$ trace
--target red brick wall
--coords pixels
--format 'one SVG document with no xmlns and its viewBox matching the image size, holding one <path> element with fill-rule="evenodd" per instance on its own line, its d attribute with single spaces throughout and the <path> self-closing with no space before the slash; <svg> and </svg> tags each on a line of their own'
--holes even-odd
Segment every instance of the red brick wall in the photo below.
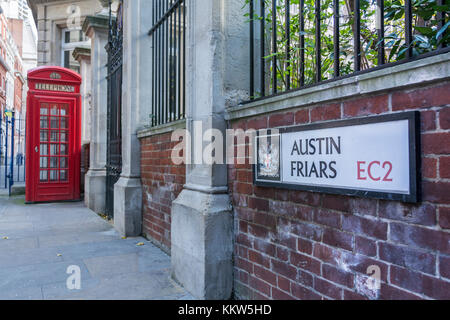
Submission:
<svg viewBox="0 0 450 320">
<path fill-rule="evenodd" d="M 421 131 L 423 155 L 423 202 L 417 206 L 396 202 L 303 192 L 253 186 L 251 165 L 237 165 L 229 167 L 229 186 L 235 210 L 235 293 L 238 298 L 289 299 L 450 299 L 450 82 L 442 84 L 335 102 L 324 105 L 316 105 L 289 111 L 232 122 L 234 128 L 261 128 L 302 124 L 376 114 L 420 110 L 422 120 Z M 381 270 L 382 285 L 380 291 L 368 291 L 364 285 L 367 268 L 376 264 Z"/>
<path fill-rule="evenodd" d="M 141 139 L 141 161 L 143 192 L 143 232 L 146 237 L 158 245 L 166 251 L 170 251 L 171 241 L 171 209 L 172 201 L 176 199 L 185 184 L 185 165 L 177 166 L 172 163 L 171 158 L 172 150 L 177 143 L 171 141 L 171 133 L 166 133 Z"/>
</svg>

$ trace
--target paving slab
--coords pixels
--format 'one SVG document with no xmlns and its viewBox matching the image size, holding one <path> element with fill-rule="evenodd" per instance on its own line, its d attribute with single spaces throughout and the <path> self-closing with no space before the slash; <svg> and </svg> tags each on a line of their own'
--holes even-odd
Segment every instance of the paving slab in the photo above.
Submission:
<svg viewBox="0 0 450 320">
<path fill-rule="evenodd" d="M 43 289 L 39 286 L 35 287 L 23 288 L 16 288 L 6 291 L 6 290 L 0 292 L 0 300 L 6 300 L 10 301 L 17 300 L 43 300 L 44 298 L 42 290 Z"/>
<path fill-rule="evenodd" d="M 81 282 L 81 290 L 67 290 L 65 283 L 59 283 L 42 287 L 44 299 L 51 300 L 95 300 L 99 299 L 104 300 L 166 300 L 170 297 L 171 300 L 179 300 L 181 299 L 192 300 L 191 296 L 169 278 L 167 275 L 164 281 L 160 275 L 154 275 L 138 273 L 129 274 L 111 275 L 100 278 L 93 278 Z"/>
<path fill-rule="evenodd" d="M 39 246 L 37 237 L 28 237 L 26 238 L 8 238 L 8 241 L 0 241 L 0 252 L 13 252 L 22 250 L 27 249 L 35 249 Z"/>
<path fill-rule="evenodd" d="M 170 278 L 171 270 L 170 257 L 150 242 L 141 237 L 124 239 L 115 231 L 112 225 L 85 207 L 83 203 L 65 203 L 26 205 L 22 195 L 11 198 L 0 197 L 0 300 L 184 300 L 193 300 L 192 296 Z M 68 288 L 68 279 L 74 277 L 72 266 L 80 271 L 79 277 L 81 288 Z"/>
<path fill-rule="evenodd" d="M 74 260 L 65 262 L 65 261 L 53 263 L 27 265 L 9 268 L 2 268 L 0 271 L 0 290 L 6 292 L 19 289 L 45 285 L 59 282 L 66 281 L 69 276 L 67 271 L 70 266 L 79 266 L 80 268 L 82 279 L 89 279 L 91 276 L 83 262 L 84 261 Z"/>
</svg>

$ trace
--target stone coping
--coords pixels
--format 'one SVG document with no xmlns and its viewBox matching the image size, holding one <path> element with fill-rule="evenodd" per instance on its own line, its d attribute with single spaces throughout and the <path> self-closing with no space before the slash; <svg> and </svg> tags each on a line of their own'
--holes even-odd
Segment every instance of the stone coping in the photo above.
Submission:
<svg viewBox="0 0 450 320">
<path fill-rule="evenodd" d="M 80 59 L 84 57 L 89 58 L 90 58 L 91 54 L 91 49 L 86 47 L 76 47 L 74 50 L 72 56 L 73 54 L 74 59 L 78 61 Z"/>
<path fill-rule="evenodd" d="M 84 21 L 82 28 L 82 31 L 86 34 L 89 28 L 109 29 L 109 16 L 98 14 L 99 15 L 91 16 L 87 16 Z"/>
<path fill-rule="evenodd" d="M 148 126 L 137 130 L 137 135 L 138 139 L 140 139 L 153 136 L 162 134 L 172 132 L 178 129 L 185 129 L 186 127 L 186 120 L 179 120 L 170 123 L 157 126 L 153 127 Z"/>
<path fill-rule="evenodd" d="M 423 85 L 450 78 L 450 52 L 444 53 L 385 68 L 346 78 L 303 89 L 282 94 L 272 97 L 248 103 L 242 104 L 228 108 L 225 117 L 228 121 L 243 118 L 305 106 L 309 106 L 321 103 L 325 103 L 355 96 L 374 94 L 380 92 L 398 88 L 413 86 L 418 84 Z"/>
</svg>

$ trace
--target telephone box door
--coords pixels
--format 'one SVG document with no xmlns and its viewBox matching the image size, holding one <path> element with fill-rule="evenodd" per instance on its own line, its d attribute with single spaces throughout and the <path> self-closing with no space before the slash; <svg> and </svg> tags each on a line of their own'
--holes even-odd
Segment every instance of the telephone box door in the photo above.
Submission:
<svg viewBox="0 0 450 320">
<path fill-rule="evenodd" d="M 80 177 L 81 121 L 81 98 L 80 91 L 81 77 L 77 74 L 70 70 L 58 67 L 39 67 L 28 72 L 28 84 L 29 88 L 27 100 L 27 136 L 26 199 L 27 203 L 80 200 Z"/>
<path fill-rule="evenodd" d="M 75 158 L 74 149 L 74 117 L 73 112 L 75 108 L 75 100 L 55 100 L 51 101 L 44 99 L 37 99 L 37 108 L 34 109 L 39 111 L 39 116 L 33 118 L 37 123 L 34 124 L 35 131 L 33 137 L 38 138 L 32 159 L 35 184 L 35 198 L 39 201 L 52 201 L 74 199 Z"/>
</svg>

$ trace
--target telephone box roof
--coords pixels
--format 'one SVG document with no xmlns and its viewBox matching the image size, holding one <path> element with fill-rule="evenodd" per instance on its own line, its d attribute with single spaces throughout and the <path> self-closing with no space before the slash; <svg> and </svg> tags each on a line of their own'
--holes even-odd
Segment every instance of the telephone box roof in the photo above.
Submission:
<svg viewBox="0 0 450 320">
<path fill-rule="evenodd" d="M 78 83 L 80 84 L 83 81 L 80 75 L 72 70 L 66 68 L 55 66 L 41 66 L 28 71 L 28 79 L 36 79 L 54 81 L 66 81 Z"/>
</svg>

